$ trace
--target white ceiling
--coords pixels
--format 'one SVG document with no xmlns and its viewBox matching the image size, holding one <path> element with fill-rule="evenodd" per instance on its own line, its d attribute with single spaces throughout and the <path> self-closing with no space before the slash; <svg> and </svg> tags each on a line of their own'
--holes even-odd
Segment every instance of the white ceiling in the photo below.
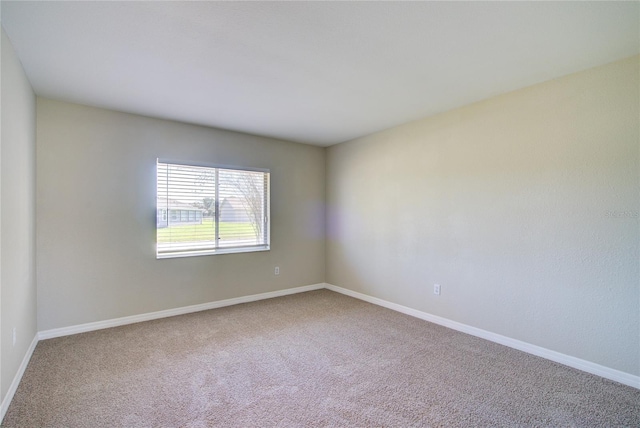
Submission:
<svg viewBox="0 0 640 428">
<path fill-rule="evenodd" d="M 640 2 L 101 2 L 1 2 L 2 23 L 36 92 L 39 96 L 324 146 L 334 144 L 503 93 L 639 53 Z"/>
</svg>

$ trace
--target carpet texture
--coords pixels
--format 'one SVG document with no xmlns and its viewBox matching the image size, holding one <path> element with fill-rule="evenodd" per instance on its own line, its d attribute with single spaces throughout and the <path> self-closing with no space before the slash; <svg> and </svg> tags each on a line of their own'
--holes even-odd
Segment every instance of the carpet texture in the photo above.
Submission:
<svg viewBox="0 0 640 428">
<path fill-rule="evenodd" d="M 568 426 L 589 427 L 640 426 L 640 391 L 587 373 L 326 290 L 322 290 L 49 340 L 39 343 L 3 422 L 4 427 L 189 427 L 234 426 L 241 427 L 382 426 L 399 427 L 422 426 L 470 427 L 497 426 Z"/>
</svg>

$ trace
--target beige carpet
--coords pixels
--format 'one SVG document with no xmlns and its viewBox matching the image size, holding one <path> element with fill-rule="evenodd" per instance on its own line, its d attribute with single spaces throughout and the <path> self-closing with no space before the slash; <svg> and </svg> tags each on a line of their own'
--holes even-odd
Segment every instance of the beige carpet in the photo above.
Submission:
<svg viewBox="0 0 640 428">
<path fill-rule="evenodd" d="M 39 342 L 2 426 L 11 427 L 182 427 L 235 426 L 240 427 L 299 426 L 445 426 L 449 427 L 516 426 L 615 426 L 640 427 L 640 391 L 533 356 L 325 290 L 296 295 Z"/>
</svg>

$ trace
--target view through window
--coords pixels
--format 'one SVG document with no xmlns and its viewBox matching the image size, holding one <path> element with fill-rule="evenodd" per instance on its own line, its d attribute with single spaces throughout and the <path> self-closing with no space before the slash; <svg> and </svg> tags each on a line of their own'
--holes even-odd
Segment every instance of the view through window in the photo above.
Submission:
<svg viewBox="0 0 640 428">
<path fill-rule="evenodd" d="M 248 170 L 225 167 L 214 167 L 157 161 L 157 257 L 161 258 L 237 252 L 260 251 L 269 249 L 269 170 Z"/>
</svg>

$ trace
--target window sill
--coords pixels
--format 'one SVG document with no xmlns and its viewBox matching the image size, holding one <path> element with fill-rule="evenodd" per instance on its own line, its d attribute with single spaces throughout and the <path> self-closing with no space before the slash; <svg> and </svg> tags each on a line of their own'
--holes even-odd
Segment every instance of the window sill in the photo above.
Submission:
<svg viewBox="0 0 640 428">
<path fill-rule="evenodd" d="M 220 248 L 213 250 L 204 250 L 186 251 L 170 253 L 164 253 L 156 254 L 156 259 L 166 259 L 173 258 L 192 257 L 199 256 L 220 255 L 225 254 L 246 253 L 257 252 L 270 251 L 270 246 L 261 246 L 259 247 L 246 247 L 224 248 Z"/>
</svg>

